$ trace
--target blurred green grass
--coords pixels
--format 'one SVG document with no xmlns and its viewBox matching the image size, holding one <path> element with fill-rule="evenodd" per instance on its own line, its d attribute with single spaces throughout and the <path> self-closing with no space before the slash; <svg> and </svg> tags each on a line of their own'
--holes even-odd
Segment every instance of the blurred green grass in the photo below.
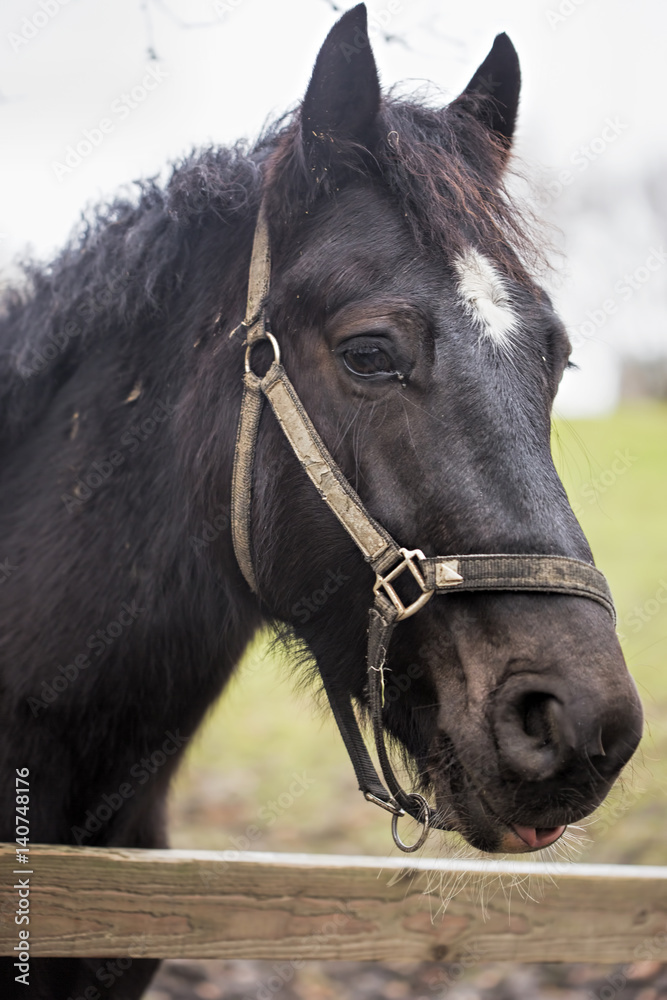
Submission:
<svg viewBox="0 0 667 1000">
<path fill-rule="evenodd" d="M 194 740 L 173 790 L 171 801 L 171 841 L 174 847 L 395 854 L 386 813 L 363 802 L 331 714 L 306 690 L 298 690 L 287 663 L 269 648 L 267 636 L 261 636 L 247 652 L 236 676 Z M 624 652 L 645 706 L 647 725 L 643 745 L 615 790 L 587 827 L 580 858 L 591 861 L 667 864 L 663 829 L 666 821 L 667 755 L 667 610 L 667 595 L 667 404 L 650 402 L 625 406 L 608 419 L 553 422 L 553 456 L 573 506 L 591 544 L 598 565 L 608 577 L 615 597 Z M 434 835 L 424 853 L 441 854 L 444 846 Z"/>
</svg>

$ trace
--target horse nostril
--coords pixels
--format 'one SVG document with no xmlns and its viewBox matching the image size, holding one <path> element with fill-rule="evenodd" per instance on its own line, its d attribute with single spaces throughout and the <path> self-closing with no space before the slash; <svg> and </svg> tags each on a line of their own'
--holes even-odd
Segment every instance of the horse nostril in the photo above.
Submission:
<svg viewBox="0 0 667 1000">
<path fill-rule="evenodd" d="M 529 738 L 543 746 L 559 743 L 557 701 L 552 695 L 542 692 L 530 692 L 521 698 L 518 708 L 519 712 L 522 717 L 523 730 Z"/>
<path fill-rule="evenodd" d="M 607 756 L 604 746 L 603 741 L 602 726 L 599 726 L 597 732 L 585 748 L 586 752 L 590 758 Z"/>
<path fill-rule="evenodd" d="M 598 729 L 595 737 L 584 746 L 584 752 L 591 765 L 600 776 L 612 781 L 625 765 L 634 752 L 641 737 L 642 717 L 637 707 L 628 716 L 610 715 Z"/>
<path fill-rule="evenodd" d="M 493 725 L 498 747 L 499 760 L 508 777 L 531 781 L 542 781 L 577 768 L 583 769 L 604 781 L 612 781 L 634 751 L 641 735 L 641 714 L 638 703 L 615 707 L 601 698 L 586 697 L 581 691 L 564 690 L 558 694 L 543 690 L 541 678 L 521 675 L 509 679 L 497 690 L 493 712 Z"/>
<path fill-rule="evenodd" d="M 508 769 L 524 780 L 543 780 L 555 774 L 574 745 L 574 736 L 559 699 L 548 691 L 504 690 L 496 706 L 495 715 L 495 728 L 500 758 Z"/>
</svg>

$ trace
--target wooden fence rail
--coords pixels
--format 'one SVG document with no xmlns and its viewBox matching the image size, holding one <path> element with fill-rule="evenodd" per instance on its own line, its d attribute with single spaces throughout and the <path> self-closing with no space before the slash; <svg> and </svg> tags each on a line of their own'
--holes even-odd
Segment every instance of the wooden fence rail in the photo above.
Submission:
<svg viewBox="0 0 667 1000">
<path fill-rule="evenodd" d="M 161 851 L 31 846 L 28 864 L 17 864 L 15 845 L 0 845 L 0 955 L 12 955 L 19 938 L 15 915 L 29 909 L 30 953 L 34 956 L 150 957 L 383 960 L 392 959 L 476 962 L 503 960 L 624 962 L 648 958 L 667 961 L 667 868 L 526 863 L 281 854 L 252 852 Z M 443 914 L 441 902 L 455 891 Z"/>
</svg>

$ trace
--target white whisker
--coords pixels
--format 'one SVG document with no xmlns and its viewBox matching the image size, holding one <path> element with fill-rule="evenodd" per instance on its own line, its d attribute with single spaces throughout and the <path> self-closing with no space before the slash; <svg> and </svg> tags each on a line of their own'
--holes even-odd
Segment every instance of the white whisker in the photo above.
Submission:
<svg viewBox="0 0 667 1000">
<path fill-rule="evenodd" d="M 576 860 L 589 840 L 581 826 L 569 826 L 558 841 L 539 852 L 527 852 L 523 854 L 498 854 L 493 856 L 493 861 L 510 863 L 528 861 L 542 863 L 543 869 L 538 873 L 479 871 L 465 868 L 427 872 L 423 891 L 437 901 L 437 906 L 431 908 L 431 923 L 445 915 L 450 902 L 461 894 L 465 894 L 479 907 L 480 915 L 485 922 L 489 919 L 492 901 L 500 895 L 504 900 L 510 917 L 513 892 L 521 900 L 537 903 L 544 898 L 546 889 L 557 886 L 559 873 Z M 474 848 L 461 839 L 450 835 L 442 837 L 439 858 L 464 864 L 470 861 L 489 860 L 489 855 Z"/>
</svg>

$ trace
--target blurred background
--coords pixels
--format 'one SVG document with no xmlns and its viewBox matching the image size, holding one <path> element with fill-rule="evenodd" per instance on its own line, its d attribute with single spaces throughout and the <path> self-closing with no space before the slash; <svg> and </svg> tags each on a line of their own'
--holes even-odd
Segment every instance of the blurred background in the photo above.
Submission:
<svg viewBox="0 0 667 1000">
<path fill-rule="evenodd" d="M 663 108 L 667 6 L 658 0 L 466 0 L 369 0 L 370 34 L 383 83 L 407 93 L 429 82 L 445 104 L 463 88 L 499 31 L 507 30 L 520 53 L 524 87 L 516 150 L 531 187 L 522 191 L 552 228 L 556 268 L 547 283 L 570 332 L 578 369 L 566 373 L 557 401 L 553 440 L 554 457 L 576 511 L 617 599 L 620 638 L 645 703 L 648 731 L 641 751 L 608 802 L 578 835 L 580 860 L 667 865 L 665 838 L 667 771 L 667 534 L 665 519 L 667 487 L 667 132 Z M 294 106 L 304 93 L 318 47 L 346 4 L 315 0 L 5 0 L 0 4 L 0 283 L 15 279 L 18 260 L 28 252 L 45 259 L 64 241 L 83 209 L 140 177 L 166 176 L 168 164 L 194 147 L 256 136 L 266 120 Z M 231 686 L 192 744 L 171 799 L 171 839 L 174 847 L 395 854 L 385 814 L 362 802 L 337 731 L 312 692 L 298 687 L 287 663 L 262 636 L 248 652 Z M 606 996 L 611 970 L 584 966 L 479 967 L 447 982 L 429 966 L 308 963 L 280 986 L 280 997 L 431 997 Z M 261 998 L 272 963 L 168 963 L 149 994 L 149 998 Z M 623 968 L 624 985 L 612 995 L 648 1000 L 667 995 L 667 974 L 652 961 Z M 460 846 L 432 839 L 423 852 L 452 855 Z M 303 793 L 290 794 L 297 776 Z"/>
</svg>

